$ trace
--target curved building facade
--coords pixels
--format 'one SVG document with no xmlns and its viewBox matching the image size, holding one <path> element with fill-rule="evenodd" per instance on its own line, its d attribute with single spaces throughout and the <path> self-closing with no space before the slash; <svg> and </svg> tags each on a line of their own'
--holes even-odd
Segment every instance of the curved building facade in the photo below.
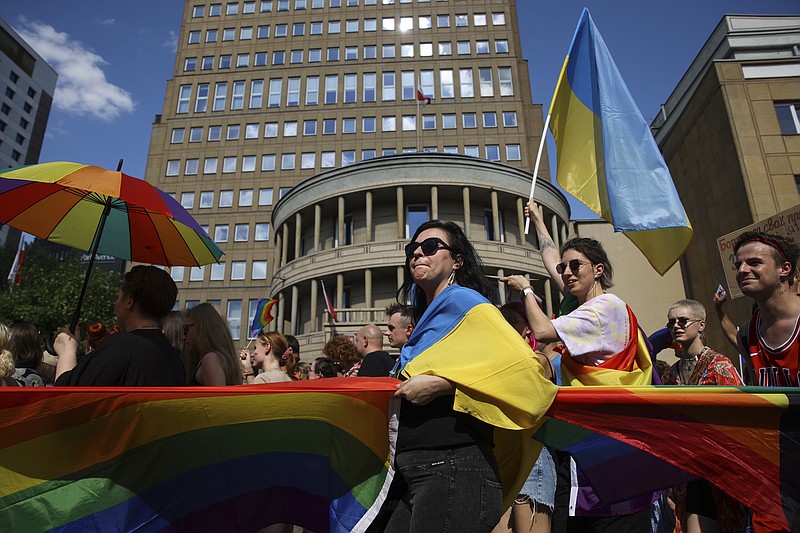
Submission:
<svg viewBox="0 0 800 533">
<path fill-rule="evenodd" d="M 349 334 L 368 322 L 386 323 L 385 307 L 394 301 L 403 276 L 404 247 L 419 224 L 430 219 L 452 220 L 461 226 L 481 257 L 488 275 L 525 274 L 532 278 L 537 294 L 542 295 L 547 312 L 552 313 L 559 297 L 542 263 L 534 232 L 524 236 L 524 203 L 530 187 L 531 174 L 514 167 L 461 155 L 420 153 L 381 157 L 317 175 L 296 185 L 273 208 L 272 221 L 276 237 L 271 296 L 279 298 L 277 318 L 272 327 L 297 336 L 314 353 L 331 334 Z M 535 194 L 558 245 L 568 234 L 569 207 L 565 197 L 548 181 L 539 179 Z M 336 322 L 328 314 L 321 280 L 338 317 Z M 502 298 L 517 298 L 518 294 L 507 294 L 505 286 L 498 282 Z"/>
</svg>

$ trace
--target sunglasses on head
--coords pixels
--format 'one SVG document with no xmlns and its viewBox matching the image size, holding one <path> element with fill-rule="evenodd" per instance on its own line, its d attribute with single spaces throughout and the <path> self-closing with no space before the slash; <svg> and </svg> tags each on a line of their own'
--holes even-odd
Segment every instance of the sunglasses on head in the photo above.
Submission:
<svg viewBox="0 0 800 533">
<path fill-rule="evenodd" d="M 429 256 L 434 254 L 442 248 L 452 252 L 452 248 L 440 238 L 436 237 L 430 237 L 421 242 L 411 242 L 405 246 L 405 253 L 407 258 L 411 258 L 415 251 L 420 248 L 425 256 Z"/>
<path fill-rule="evenodd" d="M 677 324 L 678 327 L 683 328 L 687 327 L 689 324 L 700 321 L 700 319 L 692 319 L 684 317 L 677 318 L 668 319 L 666 326 L 669 330 Z"/>
<path fill-rule="evenodd" d="M 556 264 L 556 270 L 559 275 L 563 274 L 566 270 L 568 268 L 574 273 L 578 271 L 580 267 L 586 264 L 591 264 L 587 262 L 582 262 L 577 259 L 573 259 L 567 263 L 563 262 Z"/>
</svg>

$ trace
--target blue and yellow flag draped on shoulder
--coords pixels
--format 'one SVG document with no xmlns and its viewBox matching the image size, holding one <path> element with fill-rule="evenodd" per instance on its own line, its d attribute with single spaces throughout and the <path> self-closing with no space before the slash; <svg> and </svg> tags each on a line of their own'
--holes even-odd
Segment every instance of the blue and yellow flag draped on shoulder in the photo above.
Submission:
<svg viewBox="0 0 800 533">
<path fill-rule="evenodd" d="M 406 378 L 421 374 L 435 375 L 447 379 L 455 385 L 454 410 L 468 414 L 495 427 L 495 455 L 499 465 L 506 503 L 510 505 L 531 469 L 540 450 L 532 439 L 532 432 L 541 425 L 545 413 L 555 398 L 557 387 L 547 380 L 536 355 L 513 328 L 509 325 L 495 306 L 475 291 L 453 284 L 436 297 L 421 318 L 403 349 L 398 364 L 398 373 Z"/>
<path fill-rule="evenodd" d="M 642 252 L 656 271 L 662 275 L 676 262 L 686 249 L 692 236 L 692 229 L 676 190 L 668 169 L 647 124 L 639 111 L 587 9 L 584 9 L 562 70 L 550 109 L 550 127 L 557 146 L 557 181 L 567 191 L 614 226 L 615 232 L 623 232 Z"/>
</svg>

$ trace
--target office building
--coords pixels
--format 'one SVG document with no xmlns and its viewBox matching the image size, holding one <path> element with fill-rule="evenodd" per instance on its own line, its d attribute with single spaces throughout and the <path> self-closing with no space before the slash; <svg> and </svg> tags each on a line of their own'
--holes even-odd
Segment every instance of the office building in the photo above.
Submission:
<svg viewBox="0 0 800 533">
<path fill-rule="evenodd" d="M 174 196 L 204 225 L 226 254 L 220 264 L 199 268 L 171 268 L 180 290 L 181 309 L 202 301 L 216 302 L 227 317 L 235 338 L 243 338 L 259 297 L 280 297 L 275 327 L 315 346 L 334 329 L 343 334 L 368 321 L 385 322 L 382 309 L 395 298 L 406 240 L 421 222 L 432 217 L 452 219 L 462 224 L 492 273 L 514 271 L 535 274 L 550 307 L 554 298 L 533 238 L 522 235 L 522 197 L 526 196 L 543 125 L 541 106 L 533 104 L 526 60 L 522 59 L 514 0 L 273 0 L 225 2 L 186 0 L 173 77 L 168 82 L 163 110 L 154 123 L 145 178 Z M 569 210 L 566 200 L 550 183 L 546 152 L 537 189 L 557 239 L 566 238 Z M 318 280 L 323 280 L 340 318 L 334 325 L 328 319 Z"/>
</svg>

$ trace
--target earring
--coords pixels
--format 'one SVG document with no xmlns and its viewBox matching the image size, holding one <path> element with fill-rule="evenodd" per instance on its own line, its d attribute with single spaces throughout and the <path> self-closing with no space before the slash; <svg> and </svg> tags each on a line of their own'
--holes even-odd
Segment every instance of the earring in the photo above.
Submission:
<svg viewBox="0 0 800 533">
<path fill-rule="evenodd" d="M 451 273 L 448 280 L 448 286 L 453 285 L 455 282 L 455 277 L 456 273 L 455 268 Z"/>
</svg>

